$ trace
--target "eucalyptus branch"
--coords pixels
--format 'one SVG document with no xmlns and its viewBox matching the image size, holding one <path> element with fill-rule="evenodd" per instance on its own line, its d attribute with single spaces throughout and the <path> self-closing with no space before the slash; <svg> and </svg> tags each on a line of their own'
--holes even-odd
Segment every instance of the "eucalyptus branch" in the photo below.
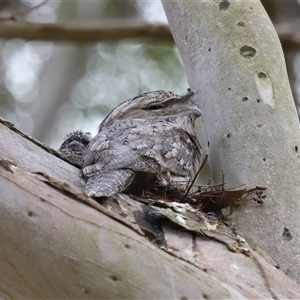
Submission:
<svg viewBox="0 0 300 300">
<path fill-rule="evenodd" d="M 91 22 L 77 22 L 72 21 L 56 23 L 36 23 L 24 22 L 2 21 L 0 28 L 0 38 L 10 39 L 15 38 L 21 38 L 27 40 L 54 41 L 64 41 L 80 43 L 91 43 L 101 41 L 110 41 L 131 38 L 148 38 L 162 42 L 169 42 L 174 43 L 168 24 L 154 24 L 139 20 L 128 19 L 128 20 L 115 19 Z M 292 24 L 280 24 L 275 26 L 283 47 L 287 47 L 291 48 L 300 49 L 300 27 Z M 14 18 L 21 14 L 19 13 L 14 15 Z M 34 7 L 29 10 L 31 10 L 38 7 Z"/>
<path fill-rule="evenodd" d="M 17 22 L 7 21 L 1 22 L 0 31 L 0 38 L 10 39 L 15 38 L 21 38 L 27 40 L 54 41 L 66 41 L 80 43 L 91 43 L 106 40 L 104 41 L 118 40 L 126 38 L 150 38 L 161 41 L 173 43 L 173 39 L 168 25 L 162 24 L 153 24 L 138 20 L 125 20 L 114 19 L 108 20 L 81 23 L 77 22 L 43 23 Z"/>
</svg>

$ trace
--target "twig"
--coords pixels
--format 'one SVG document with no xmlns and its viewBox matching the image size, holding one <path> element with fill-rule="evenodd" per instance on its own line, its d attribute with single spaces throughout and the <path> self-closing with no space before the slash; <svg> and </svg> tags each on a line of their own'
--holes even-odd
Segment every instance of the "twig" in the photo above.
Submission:
<svg viewBox="0 0 300 300">
<path fill-rule="evenodd" d="M 188 187 L 181 201 L 184 202 L 185 199 L 191 189 L 191 188 L 194 184 L 197 178 L 204 166 L 208 157 L 208 155 L 207 153 L 198 171 L 195 175 L 191 183 Z"/>
<path fill-rule="evenodd" d="M 225 187 L 224 189 L 225 181 L 225 175 L 222 169 L 222 186 L 221 184 L 222 189 L 222 193 L 224 193 Z"/>
</svg>

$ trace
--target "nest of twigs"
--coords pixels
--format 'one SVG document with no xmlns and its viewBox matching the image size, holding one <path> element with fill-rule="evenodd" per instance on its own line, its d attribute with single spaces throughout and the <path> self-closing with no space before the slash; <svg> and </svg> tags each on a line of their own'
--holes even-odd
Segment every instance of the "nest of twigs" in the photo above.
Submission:
<svg viewBox="0 0 300 300">
<path fill-rule="evenodd" d="M 192 181 L 188 185 L 184 193 L 182 190 L 170 185 L 166 187 L 149 187 L 143 190 L 141 197 L 146 198 L 151 198 L 154 200 L 161 200 L 168 202 L 188 203 L 195 209 L 205 212 L 217 212 L 226 207 L 233 207 L 240 204 L 244 200 L 244 196 L 253 192 L 253 197 L 247 199 L 247 201 L 251 200 L 263 205 L 266 196 L 263 192 L 266 188 L 257 186 L 249 189 L 244 186 L 240 186 L 232 189 L 225 189 L 225 175 L 223 174 L 221 183 L 217 184 L 211 184 L 199 186 L 194 185 L 195 182 L 207 159 L 207 154 L 199 170 Z"/>
<path fill-rule="evenodd" d="M 251 200 L 263 205 L 266 196 L 263 192 L 267 188 L 256 186 L 255 188 L 247 189 L 246 187 L 242 187 L 231 189 L 224 189 L 225 182 L 223 180 L 222 183 L 213 185 L 197 186 L 197 190 L 193 192 L 188 194 L 184 194 L 180 191 L 176 189 L 171 187 L 165 188 L 158 188 L 154 190 L 148 191 L 144 191 L 142 196 L 146 198 L 151 198 L 155 200 L 162 200 L 168 202 L 188 203 L 195 209 L 200 210 L 204 212 L 216 212 L 226 207 L 233 207 L 240 204 L 243 200 L 244 196 L 248 194 L 253 193 L 253 197 L 252 197 L 246 201 Z"/>
</svg>

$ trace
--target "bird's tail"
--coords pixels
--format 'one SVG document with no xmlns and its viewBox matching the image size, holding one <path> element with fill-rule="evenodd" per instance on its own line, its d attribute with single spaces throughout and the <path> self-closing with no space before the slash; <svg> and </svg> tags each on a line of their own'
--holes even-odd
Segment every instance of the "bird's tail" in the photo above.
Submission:
<svg viewBox="0 0 300 300">
<path fill-rule="evenodd" d="M 87 178 L 87 181 L 85 187 L 85 191 L 89 197 L 96 197 L 111 196 L 118 193 L 123 191 L 131 184 L 133 180 L 135 175 L 133 171 L 129 169 L 121 169 L 119 170 L 114 170 L 97 174 L 93 176 Z"/>
</svg>

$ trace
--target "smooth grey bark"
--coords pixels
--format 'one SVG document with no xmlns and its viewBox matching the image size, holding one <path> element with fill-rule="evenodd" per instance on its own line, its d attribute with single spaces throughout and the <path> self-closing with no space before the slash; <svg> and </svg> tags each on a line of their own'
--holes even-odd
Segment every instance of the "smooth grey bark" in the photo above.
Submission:
<svg viewBox="0 0 300 300">
<path fill-rule="evenodd" d="M 249 202 L 241 207 L 237 220 L 238 226 L 254 249 L 259 250 L 275 260 L 285 273 L 299 282 L 300 274 L 300 237 L 298 231 L 300 224 L 298 200 L 300 196 L 299 178 L 300 162 L 299 148 L 300 144 L 299 123 L 287 76 L 282 50 L 277 34 L 260 1 L 215 1 L 181 1 L 171 2 L 163 0 L 163 5 L 177 46 L 183 60 L 190 86 L 197 93 L 195 98 L 202 110 L 204 131 L 210 144 L 209 154 L 214 180 L 220 183 L 223 169 L 227 187 L 235 187 L 245 183 L 248 187 L 257 185 L 267 187 L 267 198 L 264 207 L 259 207 Z"/>
</svg>

